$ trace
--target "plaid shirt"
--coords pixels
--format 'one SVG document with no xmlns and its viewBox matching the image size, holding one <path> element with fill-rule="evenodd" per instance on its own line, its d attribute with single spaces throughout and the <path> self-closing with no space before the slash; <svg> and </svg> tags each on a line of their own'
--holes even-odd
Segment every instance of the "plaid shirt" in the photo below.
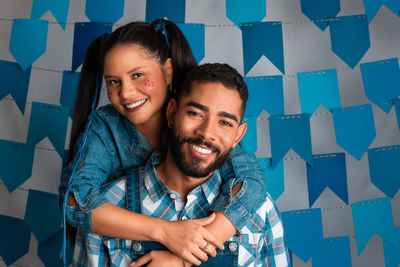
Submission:
<svg viewBox="0 0 400 267">
<path fill-rule="evenodd" d="M 219 193 L 222 180 L 218 172 L 211 176 L 206 182 L 192 190 L 187 197 L 187 203 L 183 202 L 178 193 L 168 189 L 158 176 L 155 169 L 157 162 L 153 156 L 144 169 L 135 172 L 111 183 L 102 190 L 102 194 L 111 202 L 120 207 L 127 209 L 132 206 L 132 198 L 127 190 L 129 183 L 136 183 L 141 193 L 142 214 L 160 218 L 171 221 L 206 217 L 210 214 L 209 209 Z M 269 194 L 262 205 L 239 232 L 230 239 L 229 248 L 238 249 L 238 266 L 289 266 L 289 261 L 281 221 L 277 210 Z M 74 265 L 79 266 L 128 266 L 132 262 L 131 251 L 135 244 L 135 241 L 106 237 L 78 229 L 74 253 Z"/>
</svg>

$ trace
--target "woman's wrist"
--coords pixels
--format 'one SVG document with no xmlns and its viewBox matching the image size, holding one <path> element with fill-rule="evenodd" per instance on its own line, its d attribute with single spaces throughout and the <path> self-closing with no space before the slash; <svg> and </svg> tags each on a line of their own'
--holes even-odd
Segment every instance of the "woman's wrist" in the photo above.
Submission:
<svg viewBox="0 0 400 267">
<path fill-rule="evenodd" d="M 155 218 L 153 219 L 157 219 L 155 223 L 154 227 L 151 227 L 150 234 L 149 239 L 150 237 L 150 240 L 161 243 L 161 244 L 165 245 L 165 242 L 167 234 L 165 233 L 169 232 L 167 230 L 168 222 L 162 219 Z"/>
</svg>

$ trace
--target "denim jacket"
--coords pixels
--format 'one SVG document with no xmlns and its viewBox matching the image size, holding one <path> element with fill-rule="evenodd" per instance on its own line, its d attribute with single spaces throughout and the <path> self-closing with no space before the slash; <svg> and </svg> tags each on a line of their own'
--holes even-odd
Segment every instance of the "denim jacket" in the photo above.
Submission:
<svg viewBox="0 0 400 267">
<path fill-rule="evenodd" d="M 152 153 L 151 145 L 145 137 L 137 131 L 133 124 L 125 117 L 116 111 L 110 104 L 96 110 L 86 143 L 72 181 L 71 190 L 79 206 L 67 206 L 66 219 L 70 225 L 81 228 L 87 231 L 93 231 L 92 220 L 92 210 L 104 204 L 109 202 L 100 192 L 100 187 L 124 175 L 127 170 L 144 165 Z M 229 161 L 219 169 L 223 180 L 222 191 L 210 210 L 221 211 L 227 216 L 237 229 L 241 229 L 265 200 L 266 192 L 264 171 L 260 166 L 254 155 L 245 152 L 240 146 L 236 146 L 231 152 Z M 63 169 L 59 189 L 60 199 L 64 199 L 65 193 L 82 140 L 82 135 L 75 144 L 74 149 L 75 158 Z M 243 182 L 241 189 L 232 199 L 231 194 L 233 185 L 238 182 Z"/>
</svg>

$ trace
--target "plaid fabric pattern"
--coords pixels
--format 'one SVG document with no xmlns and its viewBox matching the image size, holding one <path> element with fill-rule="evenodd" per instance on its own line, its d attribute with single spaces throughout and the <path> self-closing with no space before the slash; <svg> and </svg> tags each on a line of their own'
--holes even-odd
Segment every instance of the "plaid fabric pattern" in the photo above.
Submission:
<svg viewBox="0 0 400 267">
<path fill-rule="evenodd" d="M 156 174 L 154 162 L 150 159 L 141 177 L 137 177 L 138 172 L 131 176 L 122 178 L 108 185 L 102 192 L 109 201 L 122 208 L 126 208 L 129 201 L 129 196 L 126 191 L 127 179 L 135 179 L 132 181 L 140 181 L 141 187 L 143 214 L 172 221 L 176 220 L 202 218 L 210 214 L 208 210 L 218 195 L 222 180 L 218 171 L 204 183 L 193 190 L 188 194 L 186 203 L 183 202 L 178 193 L 168 189 Z M 238 262 L 238 266 L 264 266 L 268 267 L 283 266 L 289 266 L 289 261 L 281 221 L 276 207 L 268 194 L 262 205 L 246 224 L 237 235 L 233 236 L 230 240 L 239 246 Z M 130 254 L 133 241 L 104 237 L 99 235 L 78 230 L 74 253 L 74 265 L 79 266 L 129 266 L 131 261 Z"/>
</svg>

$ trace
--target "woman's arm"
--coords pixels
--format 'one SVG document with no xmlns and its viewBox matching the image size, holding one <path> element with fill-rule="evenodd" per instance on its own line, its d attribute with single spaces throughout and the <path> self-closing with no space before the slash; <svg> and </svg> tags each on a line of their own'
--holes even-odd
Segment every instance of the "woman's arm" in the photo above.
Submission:
<svg viewBox="0 0 400 267">
<path fill-rule="evenodd" d="M 132 240 L 156 241 L 166 246 L 170 251 L 194 264 L 201 264 L 200 260 L 204 261 L 207 259 L 207 255 L 202 249 L 207 242 L 214 247 L 208 251 L 210 255 L 216 255 L 215 247 L 223 248 L 223 243 L 217 238 L 203 227 L 208 225 L 216 218 L 215 213 L 208 217 L 200 219 L 177 221 L 166 221 L 161 219 L 132 212 L 119 207 L 111 203 L 107 203 L 93 210 L 92 216 L 93 220 L 93 226 L 95 233 L 103 235 Z"/>
<path fill-rule="evenodd" d="M 179 257 L 175 254 L 169 251 L 163 251 L 162 253 L 155 251 L 153 251 L 139 258 L 136 262 L 132 262 L 131 267 L 139 267 L 148 264 L 147 266 L 162 266 L 159 264 L 167 262 L 171 265 L 165 265 L 168 266 L 178 266 L 189 267 L 193 264 L 197 265 L 200 263 L 193 263 L 185 260 Z M 223 243 L 236 234 L 237 230 L 230 220 L 221 212 L 217 210 L 215 219 L 209 224 L 204 226 L 207 230 L 215 236 L 219 241 Z M 242 183 L 238 183 L 233 186 L 232 191 L 232 195 L 235 196 L 241 188 Z M 214 257 L 216 255 L 215 250 L 216 247 L 210 242 L 207 251 L 214 251 L 214 253 L 209 255 Z M 203 257 L 202 261 L 206 261 L 208 259 Z"/>
<path fill-rule="evenodd" d="M 222 211 L 228 219 L 233 223 L 236 229 L 241 229 L 260 206 L 265 199 L 267 194 L 266 187 L 265 171 L 260 165 L 256 157 L 252 154 L 246 152 L 238 145 L 230 152 L 230 160 L 222 166 L 219 170 L 223 180 L 223 184 L 221 187 L 221 192 L 211 208 L 212 211 Z M 241 183 L 241 187 L 237 194 L 233 194 L 233 188 L 237 183 Z"/>
</svg>

